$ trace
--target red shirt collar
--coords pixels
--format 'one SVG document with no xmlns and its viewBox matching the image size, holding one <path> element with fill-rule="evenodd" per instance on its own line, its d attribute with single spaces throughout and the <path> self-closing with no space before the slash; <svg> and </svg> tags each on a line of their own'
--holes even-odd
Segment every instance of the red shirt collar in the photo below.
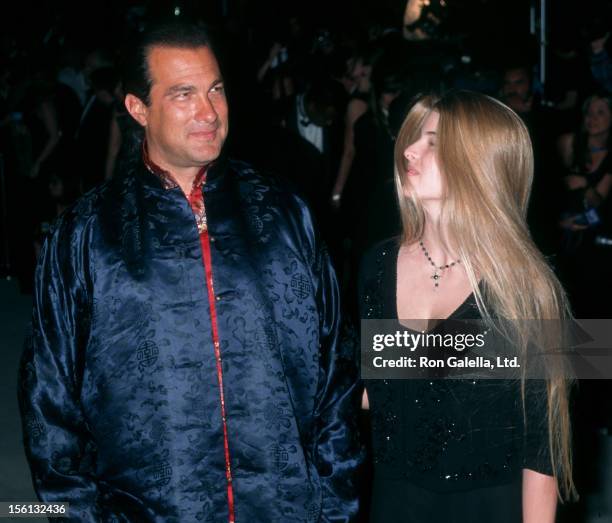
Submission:
<svg viewBox="0 0 612 523">
<path fill-rule="evenodd" d="M 165 190 L 173 189 L 179 186 L 175 179 L 170 172 L 163 169 L 153 162 L 149 157 L 146 139 L 143 141 L 142 152 L 142 156 L 144 164 L 149 171 L 158 177 Z M 208 168 L 211 164 L 202 167 L 195 178 L 192 187 L 192 191 L 197 188 L 201 188 L 204 184 L 206 180 L 206 175 Z"/>
</svg>

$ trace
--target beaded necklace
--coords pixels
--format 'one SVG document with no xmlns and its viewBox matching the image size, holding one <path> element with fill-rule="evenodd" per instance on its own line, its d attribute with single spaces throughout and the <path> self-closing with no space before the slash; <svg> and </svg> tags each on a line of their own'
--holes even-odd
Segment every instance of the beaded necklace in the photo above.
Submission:
<svg viewBox="0 0 612 523">
<path fill-rule="evenodd" d="M 425 256 L 431 265 L 434 269 L 434 273 L 431 277 L 434 281 L 434 286 L 435 288 L 439 287 L 439 281 L 441 277 L 441 272 L 452 267 L 460 262 L 460 259 L 447 264 L 440 266 L 436 265 L 430 256 L 424 245 L 422 241 L 419 241 L 419 244 Z"/>
</svg>

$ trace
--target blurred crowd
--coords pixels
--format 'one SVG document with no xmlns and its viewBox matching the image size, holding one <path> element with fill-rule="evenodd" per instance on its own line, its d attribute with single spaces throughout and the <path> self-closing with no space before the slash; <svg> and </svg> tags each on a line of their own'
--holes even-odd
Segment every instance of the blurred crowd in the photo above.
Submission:
<svg viewBox="0 0 612 523">
<path fill-rule="evenodd" d="M 29 292 L 36 256 L 53 220 L 80 195 L 112 177 L 123 158 L 134 154 L 140 143 L 139 130 L 123 108 L 121 78 L 121 47 L 150 20 L 164 15 L 203 18 L 217 31 L 217 46 L 229 93 L 230 125 L 229 153 L 293 184 L 310 204 L 335 261 L 349 315 L 354 314 L 356 273 L 362 253 L 372 244 L 400 232 L 400 221 L 395 197 L 393 155 L 395 136 L 414 96 L 425 91 L 455 88 L 476 90 L 497 98 L 519 113 L 531 133 L 535 155 L 535 175 L 528 221 L 534 239 L 563 279 L 578 317 L 612 318 L 612 215 L 610 209 L 612 177 L 612 44 L 610 37 L 612 1 L 585 2 L 578 12 L 574 3 L 550 2 L 544 78 L 539 67 L 540 51 L 536 34 L 530 34 L 530 2 L 497 2 L 490 0 L 404 0 L 312 2 L 305 8 L 288 7 L 289 2 L 180 2 L 88 4 L 77 13 L 47 6 L 43 20 L 26 28 L 5 18 L 0 50 L 0 204 L 2 208 L 0 269 L 18 277 L 23 291 Z M 14 22 L 27 19 L 27 2 Z M 611 417 L 604 415 L 597 426 L 609 425 Z"/>
</svg>

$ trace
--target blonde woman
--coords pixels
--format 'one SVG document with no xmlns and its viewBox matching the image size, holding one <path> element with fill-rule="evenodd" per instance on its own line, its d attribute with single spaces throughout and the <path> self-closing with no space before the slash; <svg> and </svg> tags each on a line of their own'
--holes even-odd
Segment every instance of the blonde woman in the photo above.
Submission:
<svg viewBox="0 0 612 523">
<path fill-rule="evenodd" d="M 395 146 L 396 185 L 403 221 L 403 237 L 384 242 L 370 251 L 364 259 L 360 279 L 362 318 L 417 319 L 416 330 L 436 330 L 448 319 L 537 319 L 526 324 L 508 322 L 509 332 L 522 356 L 531 347 L 545 345 L 541 320 L 569 318 L 564 291 L 530 238 L 524 221 L 534 166 L 529 134 L 518 116 L 502 103 L 480 94 L 454 90 L 439 98 L 427 95 L 417 102 L 406 117 Z M 374 480 L 371 516 L 372 523 L 401 522 L 554 523 L 558 497 L 574 495 L 569 439 L 568 382 L 558 373 L 551 373 L 548 380 L 367 380 L 363 403 L 371 412 L 374 467 Z"/>
</svg>

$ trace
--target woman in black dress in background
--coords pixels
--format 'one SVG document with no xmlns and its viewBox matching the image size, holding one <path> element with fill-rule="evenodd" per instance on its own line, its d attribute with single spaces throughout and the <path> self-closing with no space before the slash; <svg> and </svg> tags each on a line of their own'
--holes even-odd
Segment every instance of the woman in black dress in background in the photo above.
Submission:
<svg viewBox="0 0 612 523">
<path fill-rule="evenodd" d="M 360 277 L 361 318 L 410 319 L 413 328 L 435 332 L 448 319 L 564 319 L 570 316 L 562 287 L 529 237 L 525 219 L 533 168 L 533 157 L 528 132 L 518 116 L 500 102 L 479 94 L 456 90 L 439 98 L 428 96 L 418 101 L 405 119 L 395 146 L 396 183 L 403 224 L 403 236 L 378 245 L 365 256 Z M 568 384 L 560 374 L 551 373 L 548 380 L 366 380 L 365 406 L 371 412 L 374 470 L 371 522 L 554 523 L 558 495 L 573 496 L 569 443 Z M 528 346 L 549 346 L 542 333 L 548 331 L 537 321 L 509 328 L 517 350 L 524 356 Z"/>
</svg>

